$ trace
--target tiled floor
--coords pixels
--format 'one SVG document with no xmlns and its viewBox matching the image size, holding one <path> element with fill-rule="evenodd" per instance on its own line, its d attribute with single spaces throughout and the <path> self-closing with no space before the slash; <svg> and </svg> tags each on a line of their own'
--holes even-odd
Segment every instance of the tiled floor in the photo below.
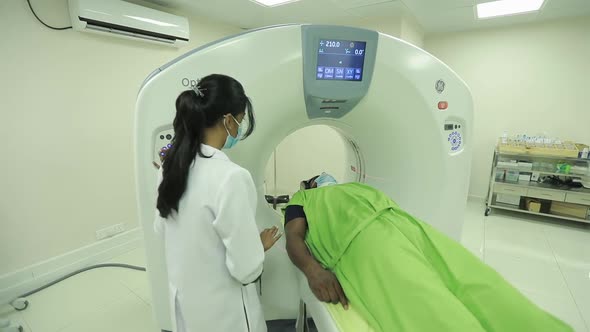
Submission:
<svg viewBox="0 0 590 332">
<path fill-rule="evenodd" d="M 520 214 L 493 210 L 491 216 L 485 217 L 483 203 L 470 201 L 467 208 L 462 243 L 473 252 L 494 268 L 535 303 L 568 323 L 578 332 L 590 332 L 590 225 Z"/>
<path fill-rule="evenodd" d="M 484 217 L 484 207 L 481 202 L 470 201 L 467 208 L 462 244 L 497 270 L 532 300 L 540 306 L 567 322 L 578 332 L 590 332 L 590 227 L 580 224 L 558 221 L 551 219 L 536 219 L 531 216 L 493 211 L 489 217 Z M 30 307 L 22 312 L 14 312 L 9 306 L 0 307 L 0 318 L 7 317 L 22 324 L 26 332 L 92 332 L 96 331 L 125 332 L 138 332 L 157 331 L 151 317 L 150 298 L 145 272 L 121 269 L 100 269 L 81 274 L 30 297 Z M 118 257 L 110 261 L 146 266 L 142 247 Z"/>
<path fill-rule="evenodd" d="M 75 276 L 36 294 L 28 298 L 30 304 L 28 308 L 21 312 L 11 311 L 9 306 L 0 307 L 0 316 L 8 314 L 12 320 L 23 322 L 24 331 L 45 332 L 92 332 L 96 331 L 127 332 L 144 332 L 157 331 L 152 321 L 148 283 L 145 272 L 118 268 L 104 268 L 89 271 Z M 124 263 L 145 266 L 145 259 L 143 248 L 139 248 L 118 257 L 108 262 Z"/>
</svg>

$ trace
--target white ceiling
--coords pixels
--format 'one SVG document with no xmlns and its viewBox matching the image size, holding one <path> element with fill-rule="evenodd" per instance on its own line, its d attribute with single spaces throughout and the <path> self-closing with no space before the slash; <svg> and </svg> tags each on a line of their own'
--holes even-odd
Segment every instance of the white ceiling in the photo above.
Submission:
<svg viewBox="0 0 590 332">
<path fill-rule="evenodd" d="M 420 24 L 425 33 L 435 33 L 491 27 L 496 27 L 519 23 L 548 20 L 557 18 L 590 15 L 590 0 L 546 0 L 544 6 L 539 12 L 485 20 L 476 19 L 474 6 L 478 3 L 486 2 L 491 0 L 301 0 L 277 7 L 264 7 L 248 0 L 146 0 L 157 4 L 187 11 L 186 16 L 192 13 L 213 18 L 243 28 L 251 28 L 284 23 L 310 23 L 352 25 L 363 21 L 392 19 L 403 16 L 412 17 Z"/>
</svg>

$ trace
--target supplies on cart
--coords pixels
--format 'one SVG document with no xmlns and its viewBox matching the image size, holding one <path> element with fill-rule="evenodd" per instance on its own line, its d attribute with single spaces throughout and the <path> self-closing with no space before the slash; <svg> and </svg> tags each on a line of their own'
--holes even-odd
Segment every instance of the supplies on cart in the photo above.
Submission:
<svg viewBox="0 0 590 332">
<path fill-rule="evenodd" d="M 541 210 L 541 201 L 537 199 L 533 198 L 525 198 L 525 204 L 526 210 L 527 210 L 531 212 L 535 212 L 539 213 Z"/>
<path fill-rule="evenodd" d="M 534 161 L 533 164 L 533 170 L 537 171 L 546 172 L 551 172 L 551 173 L 555 171 L 556 165 L 555 163 L 547 161 Z"/>
<path fill-rule="evenodd" d="M 539 155 L 559 157 L 576 158 L 590 158 L 590 154 L 588 151 L 588 146 L 581 144 L 577 144 L 570 141 L 563 141 L 557 138 L 548 137 L 546 134 L 534 136 L 530 136 L 525 134 L 521 134 L 513 136 L 509 136 L 507 132 L 504 133 L 498 142 L 498 152 L 506 154 L 522 154 Z"/>
<path fill-rule="evenodd" d="M 519 181 L 519 176 L 520 174 L 518 170 L 507 170 L 506 173 L 505 181 L 507 182 L 511 182 L 515 183 Z"/>
<path fill-rule="evenodd" d="M 506 171 L 505 169 L 496 169 L 495 178 L 496 181 L 505 181 Z"/>
<path fill-rule="evenodd" d="M 571 170 L 571 165 L 567 163 L 558 163 L 556 169 L 556 173 L 567 174 L 569 174 Z"/>
<path fill-rule="evenodd" d="M 580 188 L 584 186 L 582 179 L 573 177 L 563 176 L 549 175 L 551 176 L 541 176 L 538 182 L 548 185 L 563 188 Z"/>
<path fill-rule="evenodd" d="M 519 182 L 529 182 L 531 181 L 532 173 L 521 173 L 523 172 L 519 173 Z"/>
<path fill-rule="evenodd" d="M 588 145 L 582 144 L 576 144 L 577 149 L 578 147 L 579 153 L 578 158 L 585 159 L 590 159 L 590 148 Z"/>
<path fill-rule="evenodd" d="M 517 182 L 527 182 L 531 181 L 531 177 L 533 168 L 533 163 L 529 161 L 509 160 L 499 160 L 497 164 L 495 177 L 496 181 Z"/>
<path fill-rule="evenodd" d="M 557 218 L 581 221 L 590 220 L 590 162 L 590 146 L 541 137 L 529 137 L 525 135 L 509 137 L 506 133 L 500 140 L 494 154 L 490 185 L 486 202 L 486 216 L 494 209 L 501 209 L 550 216 Z"/>
<path fill-rule="evenodd" d="M 551 205 L 550 213 L 562 216 L 586 219 L 588 211 L 588 206 L 581 205 L 554 201 Z"/>
<path fill-rule="evenodd" d="M 528 161 L 518 161 L 517 164 L 518 164 L 518 168 L 520 171 L 529 172 L 533 170 L 533 163 Z"/>
<path fill-rule="evenodd" d="M 497 163 L 497 167 L 500 168 L 518 168 L 519 164 L 517 160 L 510 160 L 506 161 L 498 161 Z"/>
</svg>

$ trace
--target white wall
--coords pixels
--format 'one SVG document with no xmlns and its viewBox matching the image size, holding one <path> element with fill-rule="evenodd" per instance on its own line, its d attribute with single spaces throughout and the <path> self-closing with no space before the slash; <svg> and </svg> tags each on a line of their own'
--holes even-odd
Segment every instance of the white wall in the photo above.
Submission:
<svg viewBox="0 0 590 332">
<path fill-rule="evenodd" d="M 424 44 L 424 39 L 425 35 L 423 29 L 417 21 L 411 17 L 406 16 L 402 18 L 401 23 L 400 34 L 400 38 L 413 44 L 418 47 L 423 48 Z"/>
<path fill-rule="evenodd" d="M 370 20 L 363 20 L 356 22 L 347 22 L 344 24 L 374 30 L 402 39 L 419 47 L 423 47 L 424 41 L 424 33 L 422 28 L 416 20 L 409 16 L 398 16 L 400 17 L 381 18 L 377 18 Z"/>
<path fill-rule="evenodd" d="M 390 19 L 379 18 L 371 20 L 363 20 L 356 22 L 350 22 L 349 24 L 352 26 L 364 28 L 379 31 L 392 36 L 399 37 L 401 36 L 401 17 L 388 18 Z"/>
<path fill-rule="evenodd" d="M 0 63 L 3 67 L 0 82 L 0 113 L 2 152 L 0 170 L 0 275 L 95 242 L 95 230 L 117 223 L 124 223 L 128 229 L 137 227 L 133 159 L 133 134 L 134 104 L 139 87 L 148 74 L 157 67 L 199 45 L 241 31 L 236 28 L 214 22 L 201 17 L 191 17 L 191 45 L 180 50 L 171 48 L 72 31 L 52 31 L 42 26 L 30 13 L 26 1 L 18 0 L 0 0 Z M 32 1 L 40 16 L 55 25 L 69 25 L 66 1 L 61 0 Z"/>
<path fill-rule="evenodd" d="M 425 48 L 455 70 L 469 85 L 473 94 L 475 106 L 474 141 L 474 151 L 471 179 L 470 194 L 474 196 L 485 196 L 487 189 L 493 151 L 497 139 L 503 132 L 536 134 L 546 132 L 551 135 L 580 142 L 590 143 L 590 110 L 588 103 L 590 72 L 590 17 L 579 18 L 509 27 L 497 29 L 455 33 L 426 37 Z"/>
</svg>

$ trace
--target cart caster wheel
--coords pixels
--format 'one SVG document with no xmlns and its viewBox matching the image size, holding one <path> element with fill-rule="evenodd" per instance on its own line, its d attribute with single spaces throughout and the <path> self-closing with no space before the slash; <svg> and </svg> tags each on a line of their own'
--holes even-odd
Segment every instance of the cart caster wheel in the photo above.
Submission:
<svg viewBox="0 0 590 332">
<path fill-rule="evenodd" d="M 491 212 L 491 208 L 487 207 L 489 208 L 486 208 L 484 215 L 485 213 L 485 216 L 489 216 Z"/>
<path fill-rule="evenodd" d="M 12 307 L 16 310 L 18 311 L 22 311 L 28 308 L 29 302 L 26 298 L 18 298 L 11 302 Z"/>
</svg>

